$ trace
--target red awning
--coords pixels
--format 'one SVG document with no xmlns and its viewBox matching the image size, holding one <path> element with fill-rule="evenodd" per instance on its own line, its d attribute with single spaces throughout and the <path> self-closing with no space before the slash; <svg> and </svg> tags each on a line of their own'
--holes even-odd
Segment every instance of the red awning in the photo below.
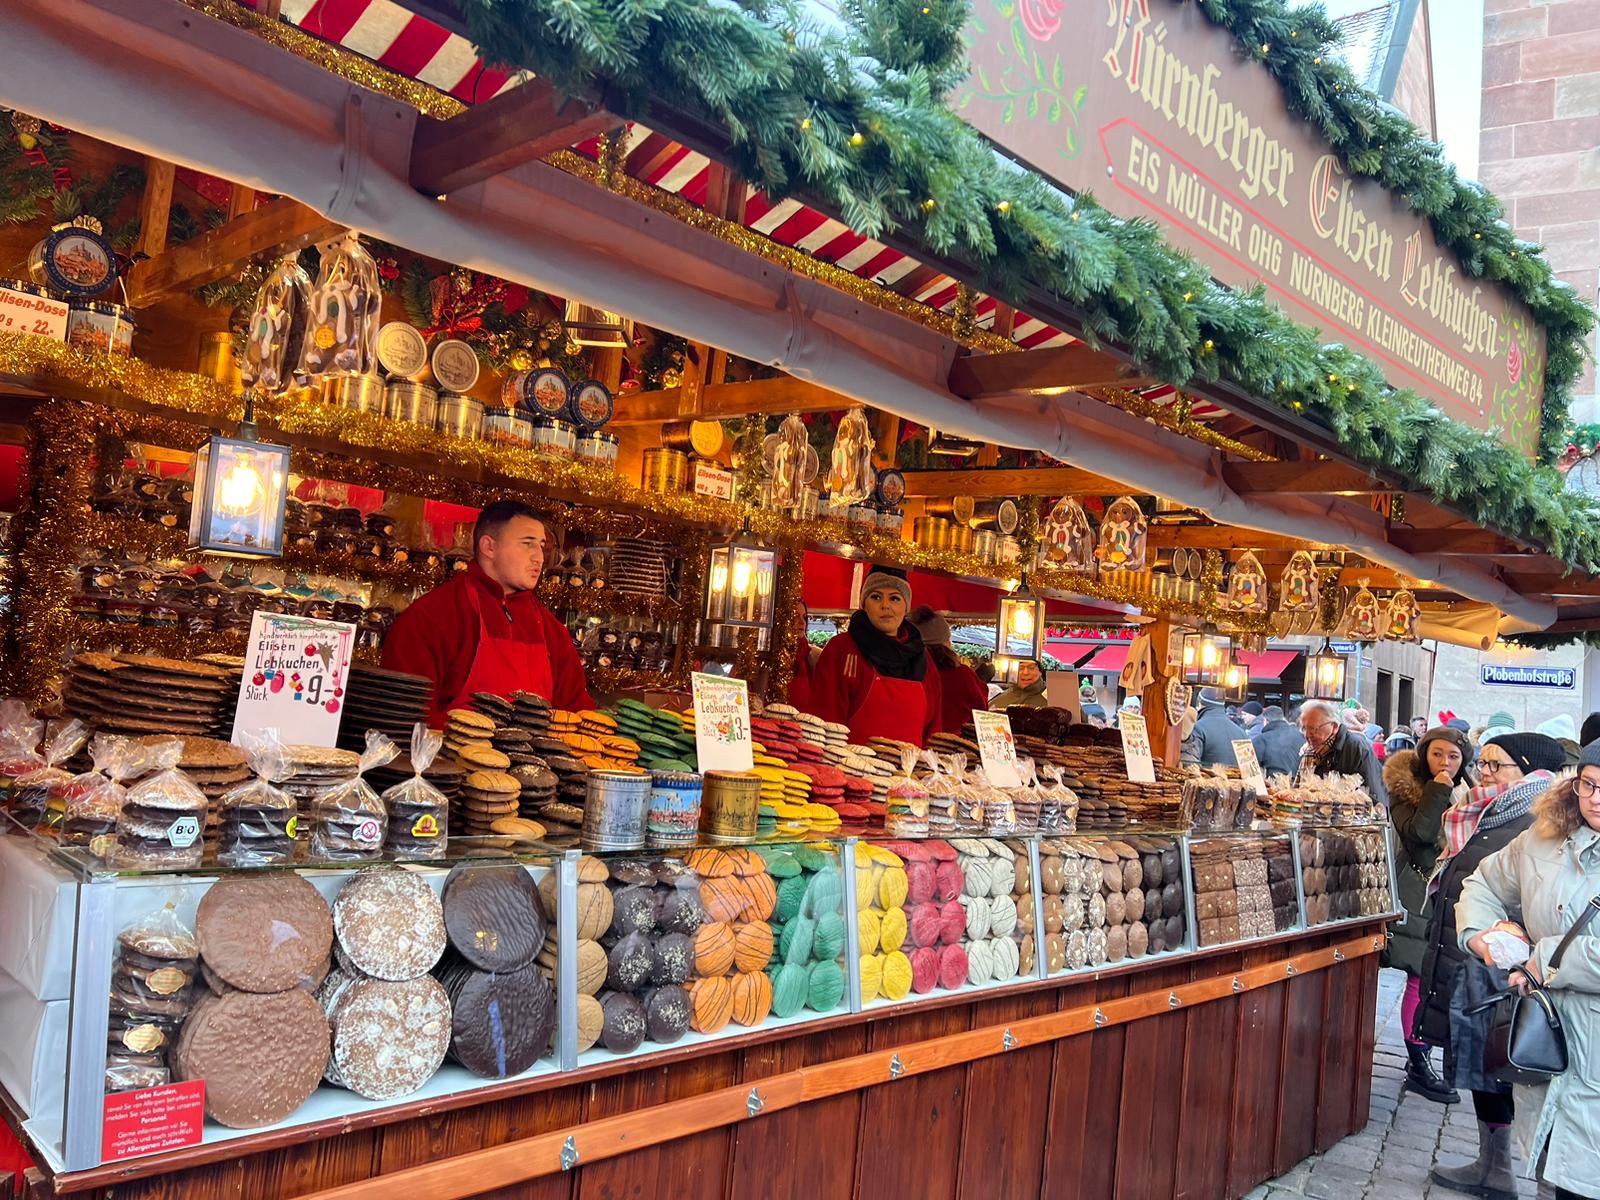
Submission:
<svg viewBox="0 0 1600 1200">
<path fill-rule="evenodd" d="M 926 604 L 942 613 L 991 614 L 997 611 L 1001 590 L 989 585 L 911 569 L 907 574 L 913 597 L 912 606 Z M 850 590 L 856 561 L 818 551 L 806 550 L 803 567 L 802 600 L 808 610 L 846 610 L 850 608 Z M 1054 623 L 1070 625 L 1073 618 L 1095 617 L 1106 618 L 1110 609 L 1049 598 L 1046 607 L 1047 616 L 1062 619 Z"/>
<path fill-rule="evenodd" d="M 1119 674 L 1126 663 L 1128 652 L 1127 644 L 1102 648 L 1079 669 L 1088 673 L 1098 673 Z"/>
<path fill-rule="evenodd" d="M 1259 654 L 1237 651 L 1236 656 L 1248 669 L 1251 683 L 1259 683 L 1279 682 L 1284 670 L 1300 654 L 1299 650 L 1269 649 Z"/>
<path fill-rule="evenodd" d="M 1104 648 L 1103 643 L 1093 643 L 1045 640 L 1044 652 L 1071 667 L 1075 667 L 1092 654 Z"/>
</svg>

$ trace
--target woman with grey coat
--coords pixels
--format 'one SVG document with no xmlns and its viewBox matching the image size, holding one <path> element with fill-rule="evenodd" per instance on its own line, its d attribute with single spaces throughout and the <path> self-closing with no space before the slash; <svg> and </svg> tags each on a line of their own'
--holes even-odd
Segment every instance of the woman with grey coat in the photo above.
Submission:
<svg viewBox="0 0 1600 1200">
<path fill-rule="evenodd" d="M 1543 981 L 1553 999 L 1567 1038 L 1569 1067 L 1547 1084 L 1515 1087 L 1515 1132 L 1527 1161 L 1537 1165 L 1539 1178 L 1554 1186 L 1557 1197 L 1600 1197 L 1600 928 L 1594 925 L 1568 947 L 1558 969 L 1552 971 L 1548 963 L 1563 935 L 1600 891 L 1600 744 L 1584 749 L 1577 776 L 1560 779 L 1535 801 L 1533 826 L 1483 862 L 1465 882 L 1455 912 L 1460 946 L 1492 966 L 1494 960 L 1485 935 L 1499 929 L 1528 944 L 1529 958 L 1523 969 L 1511 972 L 1514 985 L 1526 977 Z"/>
</svg>

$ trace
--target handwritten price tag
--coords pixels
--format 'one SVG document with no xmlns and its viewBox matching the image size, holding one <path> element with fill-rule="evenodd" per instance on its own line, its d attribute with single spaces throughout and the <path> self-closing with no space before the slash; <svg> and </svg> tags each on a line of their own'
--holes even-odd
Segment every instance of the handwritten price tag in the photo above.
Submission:
<svg viewBox="0 0 1600 1200">
<path fill-rule="evenodd" d="M 1232 741 L 1232 745 L 1243 782 L 1259 793 L 1265 794 L 1267 790 L 1263 771 L 1252 741 L 1246 739 Z"/>
<path fill-rule="evenodd" d="M 1155 783 L 1154 762 L 1145 719 L 1141 716 L 1124 711 L 1118 717 L 1126 763 L 1127 776 L 1132 782 Z"/>
<path fill-rule="evenodd" d="M 65 301 L 0 287 L 0 331 L 27 333 L 65 341 L 69 306 Z"/>
<path fill-rule="evenodd" d="M 745 680 L 704 673 L 693 673 L 691 677 L 698 762 L 701 771 L 716 770 L 750 771 L 753 767 L 753 746 L 749 710 L 748 685 Z"/>
<path fill-rule="evenodd" d="M 1014 738 L 1009 719 L 1005 713 L 974 709 L 972 713 L 982 766 L 990 783 L 997 787 L 1021 787 L 1021 780 L 1017 764 Z"/>
<path fill-rule="evenodd" d="M 253 617 L 245 664 L 241 676 L 238 707 L 233 730 L 235 741 L 242 731 L 276 728 L 283 743 L 332 747 L 336 743 L 344 707 L 344 697 L 354 638 L 353 624 L 257 612 Z"/>
</svg>

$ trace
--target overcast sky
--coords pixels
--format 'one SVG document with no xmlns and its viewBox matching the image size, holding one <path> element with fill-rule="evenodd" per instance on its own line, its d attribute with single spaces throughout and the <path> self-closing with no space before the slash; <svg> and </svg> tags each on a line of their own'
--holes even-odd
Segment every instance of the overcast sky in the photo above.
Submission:
<svg viewBox="0 0 1600 1200">
<path fill-rule="evenodd" d="M 1440 142 L 1460 174 L 1471 179 L 1478 176 L 1484 11 L 1484 0 L 1425 0 L 1429 8 L 1436 118 Z"/>
</svg>

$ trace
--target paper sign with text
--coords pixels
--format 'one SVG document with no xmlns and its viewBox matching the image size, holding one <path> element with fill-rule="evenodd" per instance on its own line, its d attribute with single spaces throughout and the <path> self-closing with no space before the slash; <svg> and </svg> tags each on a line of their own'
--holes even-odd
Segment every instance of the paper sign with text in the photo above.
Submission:
<svg viewBox="0 0 1600 1200">
<path fill-rule="evenodd" d="M 0 287 L 0 332 L 27 333 L 65 341 L 69 308 L 66 302 L 45 296 L 38 296 L 26 292 Z"/>
<path fill-rule="evenodd" d="M 205 1086 L 203 1079 L 107 1095 L 104 1100 L 102 1131 L 102 1159 L 107 1162 L 199 1145 L 202 1139 Z"/>
<path fill-rule="evenodd" d="M 1243 783 L 1264 795 L 1267 791 L 1264 773 L 1254 748 L 1254 743 L 1248 739 L 1231 741 Z"/>
<path fill-rule="evenodd" d="M 748 683 L 744 680 L 697 672 L 691 675 L 698 765 L 701 772 L 712 770 L 750 771 L 753 767 L 753 746 L 749 712 Z"/>
<path fill-rule="evenodd" d="M 1143 716 L 1124 711 L 1118 717 L 1126 763 L 1127 775 L 1131 782 L 1155 783 L 1154 762 L 1146 724 Z"/>
<path fill-rule="evenodd" d="M 355 631 L 353 624 L 258 612 L 253 616 L 232 736 L 236 743 L 242 731 L 275 728 L 282 743 L 334 747 L 343 713 L 345 689 L 352 656 Z"/>
<path fill-rule="evenodd" d="M 1008 715 L 974 708 L 972 712 L 982 766 L 991 785 L 1004 788 L 1022 786 L 1017 764 L 1014 737 Z"/>
</svg>

